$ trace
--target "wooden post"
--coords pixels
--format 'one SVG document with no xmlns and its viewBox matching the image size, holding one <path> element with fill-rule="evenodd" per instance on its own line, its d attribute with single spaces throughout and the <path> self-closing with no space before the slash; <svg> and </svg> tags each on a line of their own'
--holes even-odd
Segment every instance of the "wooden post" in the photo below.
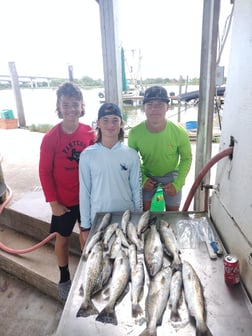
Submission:
<svg viewBox="0 0 252 336">
<path fill-rule="evenodd" d="M 105 98 L 107 102 L 113 102 L 117 104 L 122 108 L 122 78 L 121 55 L 121 49 L 119 45 L 119 41 L 117 21 L 117 16 L 118 12 L 116 0 L 105 0 L 101 1 L 96 1 L 99 3 L 100 15 L 101 34 L 102 40 L 103 60 L 104 76 Z"/>
<path fill-rule="evenodd" d="M 17 114 L 20 128 L 21 127 L 26 127 L 26 122 L 25 118 L 23 105 L 21 93 L 19 85 L 18 77 L 15 65 L 15 62 L 8 62 L 9 68 L 10 73 L 11 77 L 12 86 L 14 93 L 16 104 L 17 110 Z"/>
<path fill-rule="evenodd" d="M 199 173 L 211 157 L 212 143 L 213 118 L 214 106 L 214 98 L 216 87 L 215 83 L 216 77 L 216 64 L 218 32 L 218 26 L 220 11 L 220 1 L 216 0 L 204 0 L 202 30 L 201 53 L 200 79 L 199 92 L 198 119 L 197 144 L 196 147 L 195 170 L 195 177 L 196 179 Z M 205 207 L 204 198 L 204 192 L 199 187 L 195 193 L 194 202 L 194 210 L 199 211 Z M 208 172 L 202 181 L 202 184 L 208 185 L 210 181 L 210 172 Z"/>
<path fill-rule="evenodd" d="M 177 122 L 180 123 L 181 119 L 181 102 L 179 99 L 178 104 L 178 115 Z M 182 92 L 183 80 L 183 79 L 182 75 L 180 75 L 179 80 L 179 97 Z"/>
<path fill-rule="evenodd" d="M 72 82 L 74 81 L 73 72 L 73 66 L 72 65 L 68 65 L 68 71 L 69 77 L 69 81 Z"/>
</svg>

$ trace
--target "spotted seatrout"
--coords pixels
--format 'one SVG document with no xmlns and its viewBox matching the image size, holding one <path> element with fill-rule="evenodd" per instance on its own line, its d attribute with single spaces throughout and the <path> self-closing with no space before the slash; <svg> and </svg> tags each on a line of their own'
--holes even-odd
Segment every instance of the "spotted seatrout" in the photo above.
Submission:
<svg viewBox="0 0 252 336">
<path fill-rule="evenodd" d="M 149 276 L 152 277 L 156 275 L 160 270 L 163 264 L 163 248 L 159 233 L 156 228 L 156 224 L 152 224 L 148 232 L 146 232 L 144 242 L 144 257 L 145 263 Z"/>
<path fill-rule="evenodd" d="M 183 286 L 184 290 L 185 298 L 190 316 L 194 318 L 196 323 L 196 336 L 212 336 L 212 335 L 206 323 L 205 318 L 205 309 L 203 292 L 202 288 L 201 283 L 194 269 L 190 263 L 186 261 L 183 261 L 182 270 Z"/>
<path fill-rule="evenodd" d="M 182 272 L 180 271 L 175 271 L 175 272 L 172 276 L 171 284 L 170 286 L 170 290 L 169 305 L 171 309 L 170 320 L 173 321 L 180 321 L 181 319 L 180 314 L 179 316 L 178 308 L 181 297 L 182 287 Z"/>
<path fill-rule="evenodd" d="M 164 312 L 166 308 L 170 290 L 170 284 L 172 275 L 172 271 L 170 267 L 162 268 L 150 281 L 148 293 L 146 299 L 146 304 L 145 306 L 147 323 L 146 328 L 139 336 L 157 336 L 157 330 L 156 332 L 157 326 L 161 326 Z"/>
<path fill-rule="evenodd" d="M 92 315 L 98 314 L 98 311 L 94 305 L 91 299 L 95 288 L 97 284 L 97 279 L 99 279 L 101 275 L 103 266 L 103 246 L 101 241 L 96 243 L 89 254 L 86 262 L 85 269 L 83 285 L 83 292 L 84 296 L 83 301 L 78 312 L 77 313 L 77 317 L 86 317 Z"/>
<path fill-rule="evenodd" d="M 169 225 L 166 221 L 162 220 L 160 220 L 159 230 L 161 239 L 167 252 L 171 255 L 173 259 L 172 266 L 175 270 L 181 270 L 181 260 L 179 254 L 180 253 L 177 240 L 173 231 L 169 226 Z"/>
<path fill-rule="evenodd" d="M 144 270 L 144 266 L 141 260 L 137 264 L 133 264 L 131 268 L 131 292 L 132 312 L 132 317 L 136 317 L 143 314 L 143 311 L 139 303 L 143 296 L 144 290 L 145 275 Z"/>
<path fill-rule="evenodd" d="M 138 222 L 137 227 L 137 234 L 139 238 L 141 237 L 141 233 L 145 231 L 146 231 L 147 228 L 149 223 L 150 217 L 150 211 L 148 210 L 144 212 L 141 216 Z"/>
<path fill-rule="evenodd" d="M 107 305 L 104 308 L 98 315 L 95 320 L 105 323 L 109 323 L 112 324 L 117 325 L 118 323 L 115 311 L 115 307 L 119 298 L 121 298 L 124 292 L 126 293 L 126 289 L 129 281 L 130 275 L 130 268 L 129 259 L 123 251 L 120 251 L 116 258 L 114 262 L 114 266 L 112 274 L 112 277 L 109 290 L 109 297 Z"/>
</svg>

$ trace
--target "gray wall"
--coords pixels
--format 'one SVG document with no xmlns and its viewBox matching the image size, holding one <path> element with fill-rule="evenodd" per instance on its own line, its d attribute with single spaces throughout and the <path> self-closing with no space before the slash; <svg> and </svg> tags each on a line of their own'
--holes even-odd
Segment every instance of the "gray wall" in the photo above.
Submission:
<svg viewBox="0 0 252 336">
<path fill-rule="evenodd" d="M 231 135 L 235 139 L 233 158 L 231 162 L 227 157 L 218 163 L 216 175 L 216 183 L 219 189 L 213 194 L 211 202 L 211 215 L 221 235 L 224 242 L 225 246 L 229 253 L 237 255 L 240 261 L 242 278 L 251 298 L 252 296 L 252 258 L 249 257 L 252 252 L 252 18 L 252 0 L 235 0 L 233 21 L 231 33 L 231 47 L 228 76 L 225 98 L 222 126 L 222 131 L 220 147 L 220 151 L 228 147 L 230 143 Z"/>
</svg>

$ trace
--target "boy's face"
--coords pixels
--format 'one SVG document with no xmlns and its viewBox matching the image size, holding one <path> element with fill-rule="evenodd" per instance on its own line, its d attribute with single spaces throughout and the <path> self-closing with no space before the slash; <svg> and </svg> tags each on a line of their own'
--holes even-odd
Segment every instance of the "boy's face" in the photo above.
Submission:
<svg viewBox="0 0 252 336">
<path fill-rule="evenodd" d="M 61 113 L 64 120 L 69 120 L 69 121 L 78 119 L 80 117 L 81 113 L 84 108 L 84 104 L 81 101 L 74 97 L 66 96 L 61 96 L 59 100 L 59 110 Z"/>
<path fill-rule="evenodd" d="M 165 116 L 168 109 L 168 103 L 158 100 L 154 100 L 144 104 L 144 110 L 146 114 L 146 117 L 149 121 L 150 122 L 155 124 L 163 121 L 164 119 L 165 121 Z"/>
<path fill-rule="evenodd" d="M 108 115 L 101 117 L 97 122 L 97 126 L 99 127 L 101 131 L 103 136 L 114 137 L 116 137 L 117 138 L 119 133 L 122 126 L 122 123 L 121 118 L 115 115 Z"/>
</svg>

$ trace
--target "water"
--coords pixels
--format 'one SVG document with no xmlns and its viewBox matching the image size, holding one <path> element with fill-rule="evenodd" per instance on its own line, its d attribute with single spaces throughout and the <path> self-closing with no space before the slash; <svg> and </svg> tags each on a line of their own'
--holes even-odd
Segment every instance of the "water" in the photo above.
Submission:
<svg viewBox="0 0 252 336">
<path fill-rule="evenodd" d="M 46 88 L 41 89 L 21 89 L 21 93 L 23 104 L 25 117 L 27 126 L 34 124 L 36 125 L 41 124 L 50 124 L 54 125 L 59 122 L 59 120 L 55 112 L 56 106 L 56 89 Z M 80 121 L 90 125 L 97 119 L 97 113 L 100 106 L 100 101 L 98 94 L 101 89 L 97 88 L 95 89 L 83 90 L 83 93 L 86 106 L 86 112 L 84 117 L 80 118 Z M 143 112 L 141 107 L 124 106 L 123 109 L 124 119 L 129 126 L 135 125 L 145 119 L 145 113 Z M 0 90 L 0 111 L 4 109 L 9 109 L 13 110 L 15 118 L 17 118 L 17 114 L 14 94 L 12 90 Z M 186 121 L 192 121 L 197 120 L 197 106 L 195 107 L 189 104 L 188 106 L 182 105 L 181 110 L 180 122 L 184 125 Z M 167 113 L 167 119 L 177 122 L 178 120 L 178 106 L 170 106 L 170 107 Z M 174 92 L 176 96 L 179 92 L 179 86 L 170 86 L 166 88 L 168 92 Z M 197 86 L 188 87 L 188 92 L 198 90 Z"/>
</svg>

